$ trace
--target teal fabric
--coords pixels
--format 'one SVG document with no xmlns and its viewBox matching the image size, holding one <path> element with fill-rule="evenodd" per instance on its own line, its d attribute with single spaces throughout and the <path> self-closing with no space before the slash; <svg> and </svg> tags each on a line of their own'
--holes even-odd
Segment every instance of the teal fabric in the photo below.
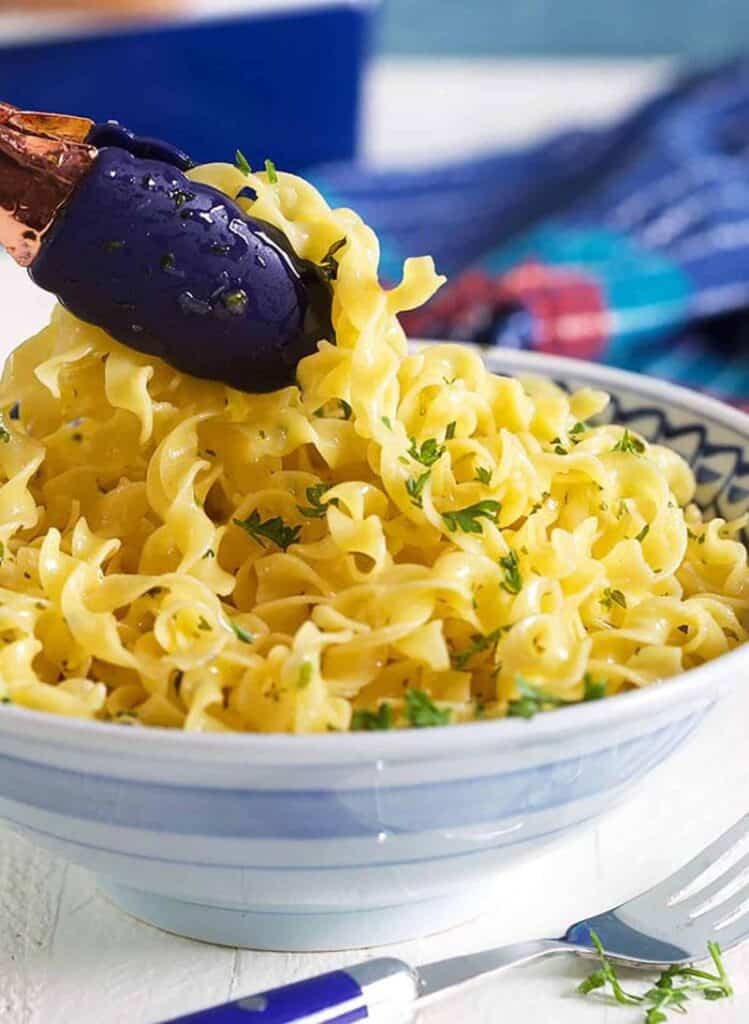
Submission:
<svg viewBox="0 0 749 1024">
<path fill-rule="evenodd" d="M 384 0 L 381 29 L 381 45 L 386 52 L 403 54 L 538 55 L 636 56 L 678 53 L 700 58 L 735 54 L 749 47 L 749 2 L 745 0 L 626 0 L 620 3 L 607 0 L 463 0 Z"/>
</svg>

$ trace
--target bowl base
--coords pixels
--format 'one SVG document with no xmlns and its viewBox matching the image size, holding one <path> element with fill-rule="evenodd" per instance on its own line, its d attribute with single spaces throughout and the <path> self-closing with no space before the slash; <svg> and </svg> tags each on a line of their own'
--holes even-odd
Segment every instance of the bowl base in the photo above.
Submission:
<svg viewBox="0 0 749 1024">
<path fill-rule="evenodd" d="M 486 909 L 486 898 L 473 891 L 406 905 L 350 911 L 301 912 L 266 909 L 234 909 L 194 903 L 125 886 L 107 879 L 97 878 L 98 886 L 118 907 L 140 920 L 177 935 L 219 945 L 283 952 L 317 952 L 346 950 L 401 942 L 442 931 L 476 917 Z"/>
</svg>

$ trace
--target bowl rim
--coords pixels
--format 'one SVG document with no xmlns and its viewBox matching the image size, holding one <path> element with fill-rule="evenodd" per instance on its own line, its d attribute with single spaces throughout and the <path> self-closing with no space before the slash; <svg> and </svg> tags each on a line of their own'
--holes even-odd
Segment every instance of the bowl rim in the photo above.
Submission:
<svg viewBox="0 0 749 1024">
<path fill-rule="evenodd" d="M 132 755 L 159 758 L 251 763 L 254 753 L 264 762 L 270 754 L 287 764 L 330 764 L 383 758 L 406 760 L 491 748 L 496 751 L 534 747 L 576 733 L 598 731 L 606 725 L 621 724 L 659 713 L 678 700 L 686 707 L 700 700 L 709 704 L 727 682 L 749 672 L 749 643 L 709 662 L 664 682 L 599 701 L 578 704 L 535 716 L 531 721 L 509 718 L 420 729 L 327 734 L 243 733 L 198 733 L 160 727 L 130 728 L 112 723 L 80 719 L 13 706 L 2 708 L 0 733 L 42 740 L 48 747 L 104 748 L 113 755 Z M 532 374 L 580 380 L 608 389 L 616 386 L 694 414 L 698 421 L 711 420 L 742 436 L 749 446 L 749 415 L 717 399 L 647 375 L 562 356 L 454 343 L 478 351 L 493 373 Z M 436 343 L 421 339 L 412 344 L 417 348 Z"/>
</svg>

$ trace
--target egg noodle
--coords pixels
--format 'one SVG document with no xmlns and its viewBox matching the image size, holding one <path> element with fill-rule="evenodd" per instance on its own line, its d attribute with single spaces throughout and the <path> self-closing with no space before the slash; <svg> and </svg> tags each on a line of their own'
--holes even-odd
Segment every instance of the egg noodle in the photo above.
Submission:
<svg viewBox="0 0 749 1024">
<path fill-rule="evenodd" d="M 746 640 L 749 617 L 748 553 L 736 537 L 745 522 L 705 521 L 693 504 L 693 474 L 678 455 L 613 425 L 589 426 L 608 398 L 587 388 L 570 396 L 546 380 L 496 377 L 470 348 L 446 343 L 410 354 L 396 314 L 425 302 L 441 283 L 429 258 L 409 259 L 400 284 L 388 292 L 378 284 L 378 242 L 352 210 L 331 210 L 311 185 L 292 175 L 248 174 L 219 163 L 192 170 L 191 176 L 235 196 L 248 184 L 258 195 L 242 207 L 283 229 L 299 255 L 320 262 L 337 241 L 333 310 L 336 344 L 325 342 L 298 366 L 298 386 L 258 396 L 192 378 L 127 348 L 57 307 L 50 324 L 11 355 L 2 378 L 0 455 L 0 699 L 28 708 L 117 722 L 198 730 L 311 732 L 437 724 L 524 714 L 654 683 L 716 657 Z"/>
</svg>

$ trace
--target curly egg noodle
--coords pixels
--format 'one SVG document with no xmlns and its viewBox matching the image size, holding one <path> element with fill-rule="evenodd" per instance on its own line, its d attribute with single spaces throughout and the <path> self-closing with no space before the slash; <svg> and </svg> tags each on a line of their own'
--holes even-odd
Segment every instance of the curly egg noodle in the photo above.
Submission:
<svg viewBox="0 0 749 1024">
<path fill-rule="evenodd" d="M 58 307 L 49 325 L 10 356 L 2 381 L 3 432 L 0 453 L 0 699 L 24 707 L 93 719 L 207 731 L 322 731 L 438 724 L 522 714 L 651 684 L 713 659 L 746 640 L 749 617 L 748 553 L 736 537 L 745 521 L 704 520 L 693 503 L 694 479 L 681 457 L 612 425 L 589 426 L 608 398 L 587 388 L 570 396 L 546 380 L 492 376 L 474 351 L 458 345 L 438 345 L 410 354 L 396 314 L 425 302 L 442 282 L 429 258 L 409 259 L 400 285 L 387 292 L 378 284 L 378 242 L 352 210 L 331 210 L 310 184 L 290 175 L 247 174 L 220 163 L 195 169 L 191 175 L 234 196 L 249 183 L 258 199 L 238 202 L 285 232 L 299 255 L 319 262 L 339 239 L 333 307 L 337 344 L 325 342 L 298 366 L 298 386 L 255 396 L 189 377 L 117 343 Z"/>
</svg>

